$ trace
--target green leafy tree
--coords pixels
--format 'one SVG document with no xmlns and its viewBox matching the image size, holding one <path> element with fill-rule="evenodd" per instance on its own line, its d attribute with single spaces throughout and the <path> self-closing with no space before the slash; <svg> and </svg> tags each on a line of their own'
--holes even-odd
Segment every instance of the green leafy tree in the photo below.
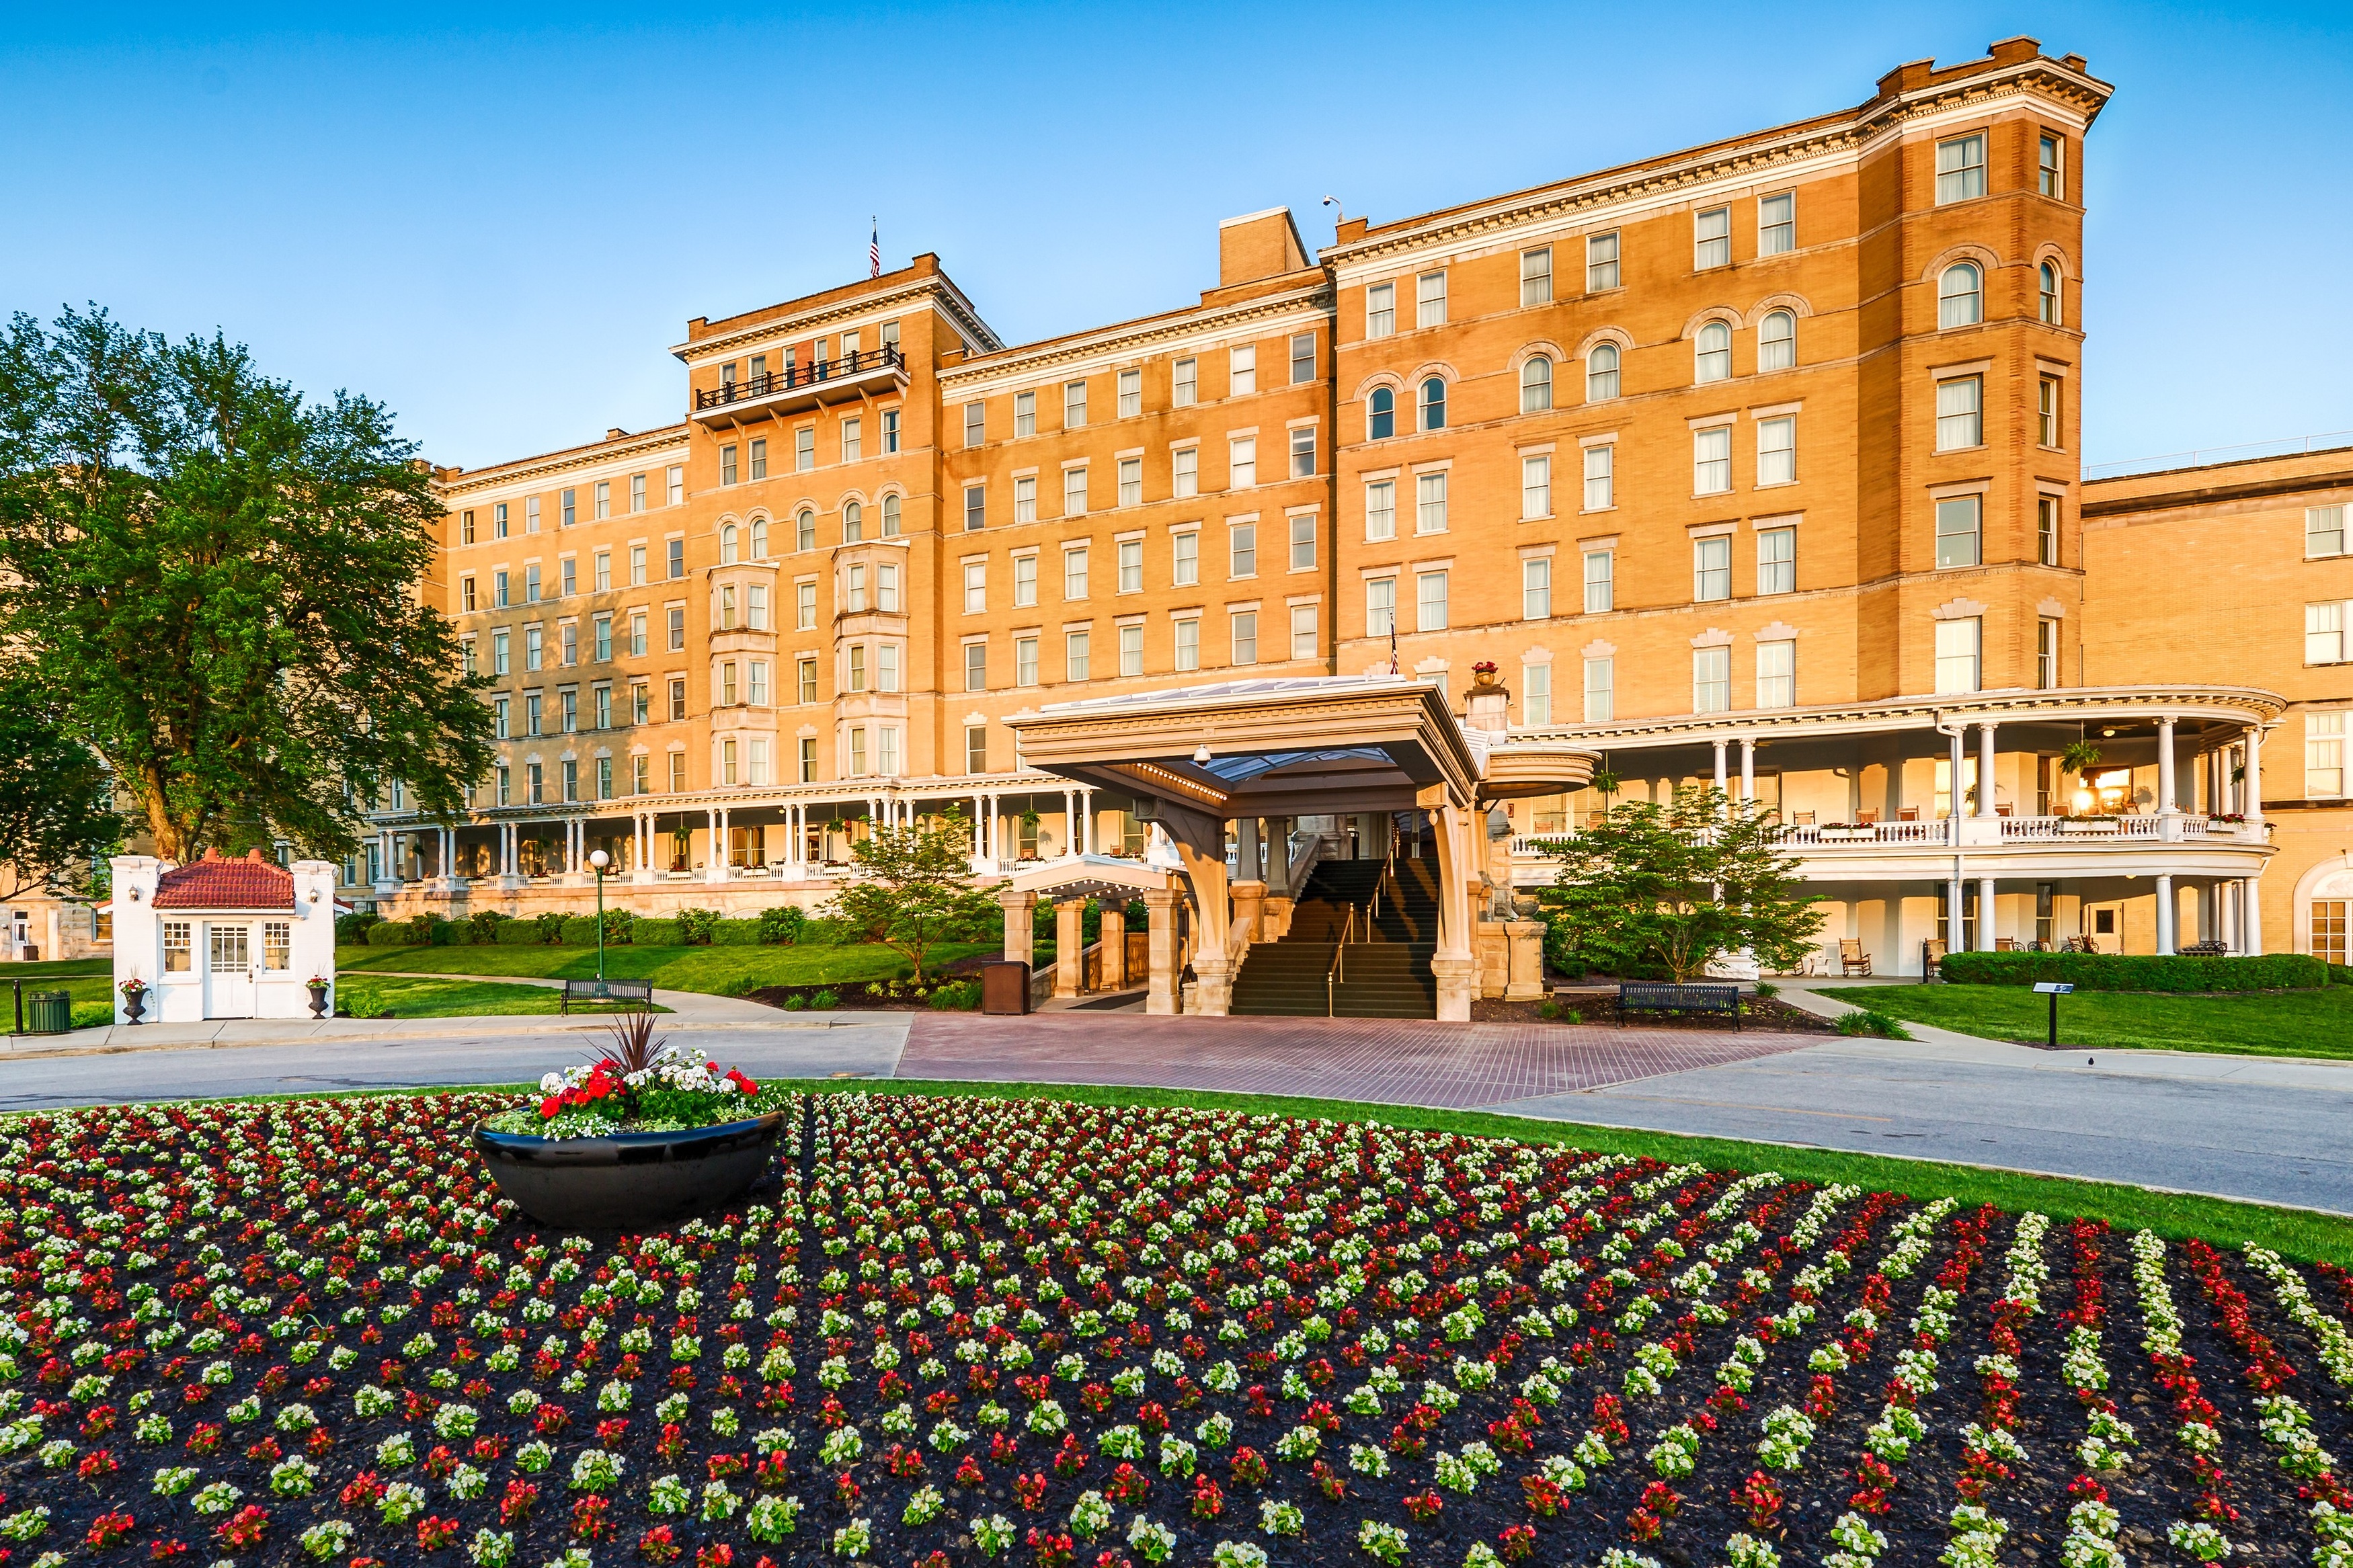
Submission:
<svg viewBox="0 0 2353 1568">
<path fill-rule="evenodd" d="M 1556 884 L 1537 895 L 1572 947 L 1598 969 L 1622 971 L 1645 964 L 1664 967 L 1678 984 L 1694 979 L 1717 954 L 1747 949 L 1768 969 L 1795 968 L 1824 923 L 1798 872 L 1798 862 L 1771 844 L 1774 818 L 1761 804 L 1736 802 L 1715 788 L 1680 790 L 1667 805 L 1631 800 L 1616 805 L 1600 824 L 1543 846 L 1558 863 Z"/>
<path fill-rule="evenodd" d="M 20 313 L 0 338 L 0 679 L 28 684 L 58 715 L 61 737 L 102 759 L 136 822 L 169 860 L 282 837 L 320 857 L 347 854 L 358 844 L 363 810 L 399 780 L 420 812 L 450 822 L 491 763 L 490 719 L 447 623 L 424 596 L 440 507 L 426 469 L 380 405 L 343 392 L 317 403 L 257 372 L 247 351 L 217 335 L 178 342 L 124 329 L 94 307 L 44 326 Z"/>
<path fill-rule="evenodd" d="M 28 679 L 0 677 L 0 900 L 12 900 L 43 889 L 75 896 L 102 892 L 105 879 L 100 860 L 121 841 L 122 822 L 111 806 L 111 785 L 97 755 L 66 733 L 58 706 L 40 686 Z"/>
<path fill-rule="evenodd" d="M 851 847 L 850 881 L 836 892 L 826 910 L 868 939 L 888 944 L 909 959 L 916 985 L 928 984 L 926 966 L 931 950 L 996 913 L 991 897 L 976 885 L 968 865 L 973 834 L 959 811 L 953 808 L 943 816 L 898 826 L 879 826 Z"/>
</svg>

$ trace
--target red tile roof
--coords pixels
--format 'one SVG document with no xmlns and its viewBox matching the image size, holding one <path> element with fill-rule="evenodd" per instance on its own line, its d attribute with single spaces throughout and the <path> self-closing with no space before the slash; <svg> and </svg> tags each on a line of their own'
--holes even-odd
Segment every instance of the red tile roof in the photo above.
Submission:
<svg viewBox="0 0 2353 1568">
<path fill-rule="evenodd" d="M 216 849 L 207 849 L 203 860 L 161 874 L 153 905 L 158 909 L 291 910 L 295 904 L 292 872 L 252 851 L 243 859 L 223 859 Z"/>
</svg>

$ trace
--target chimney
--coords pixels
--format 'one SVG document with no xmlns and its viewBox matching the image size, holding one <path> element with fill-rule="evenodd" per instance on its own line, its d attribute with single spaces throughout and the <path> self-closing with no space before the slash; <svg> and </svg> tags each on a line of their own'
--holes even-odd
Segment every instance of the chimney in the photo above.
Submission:
<svg viewBox="0 0 2353 1568">
<path fill-rule="evenodd" d="M 618 439 L 627 436 L 629 432 L 618 427 L 608 427 L 606 434 L 606 439 L 610 440 Z"/>
<path fill-rule="evenodd" d="M 1261 280 L 1303 268 L 1310 265 L 1287 205 L 1222 220 L 1219 225 L 1220 288 Z"/>
</svg>

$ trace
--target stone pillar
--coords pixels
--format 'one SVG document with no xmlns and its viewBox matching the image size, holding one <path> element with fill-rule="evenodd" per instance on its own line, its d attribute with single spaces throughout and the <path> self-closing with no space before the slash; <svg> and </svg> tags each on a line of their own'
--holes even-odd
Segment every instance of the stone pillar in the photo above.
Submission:
<svg viewBox="0 0 2353 1568">
<path fill-rule="evenodd" d="M 2176 721 L 2171 715 L 2160 717 L 2158 725 L 2158 748 L 2159 815 L 2168 816 L 2179 815 L 2177 774 L 2175 752 Z M 2160 952 L 2174 951 L 2170 947 L 2160 945 Z M 2161 931 L 2171 924 L 2169 920 L 2161 927 Z"/>
<path fill-rule="evenodd" d="M 1147 911 L 1146 1015 L 1173 1016 L 1178 1012 L 1176 942 L 1176 913 L 1179 894 L 1173 889 L 1147 890 L 1142 894 Z"/>
<path fill-rule="evenodd" d="M 2176 931 L 2177 910 L 2173 881 L 2171 875 L 2160 874 L 2155 878 L 2157 900 L 2156 921 L 2156 940 L 2158 954 L 2170 954 L 2177 951 L 2178 945 Z"/>
<path fill-rule="evenodd" d="M 2245 774 L 2242 790 L 2243 814 L 2249 825 L 2263 821 L 2263 798 L 2261 767 L 2262 729 L 2257 725 L 2249 727 L 2245 733 Z"/>
<path fill-rule="evenodd" d="M 1263 882 L 1264 879 L 1260 847 L 1259 824 L 1257 818 L 1244 817 L 1236 821 L 1237 850 L 1237 876 L 1239 879 Z M 1236 892 L 1239 899 L 1240 889 L 1238 881 Z M 1261 896 L 1264 893 L 1261 884 Z"/>
<path fill-rule="evenodd" d="M 1955 870 L 1947 883 L 1947 925 L 1946 941 L 1948 952 L 1967 951 L 1965 908 L 1964 900 L 1966 887 L 1957 860 Z"/>
<path fill-rule="evenodd" d="M 1740 740 L 1740 800 L 1745 803 L 1755 800 L 1755 756 L 1757 742 L 1753 736 L 1743 736 Z"/>
<path fill-rule="evenodd" d="M 1996 879 L 1981 876 L 1978 882 L 1978 917 L 1976 950 L 1981 952 L 1994 952 L 1995 941 Z M 1980 779 L 1988 776 L 1981 769 Z"/>
<path fill-rule="evenodd" d="M 1034 915 L 1037 900 L 1036 893 L 1003 889 L 996 894 L 1003 913 L 1004 959 L 1029 963 L 1034 960 Z"/>
<path fill-rule="evenodd" d="M 1713 742 L 1714 758 L 1714 786 L 1718 793 L 1727 793 L 1727 742 L 1721 738 Z"/>
<path fill-rule="evenodd" d="M 1194 937 L 1192 965 L 1197 980 L 1195 1001 L 1201 1015 L 1220 1017 L 1229 1012 L 1232 978 L 1238 964 L 1229 944 L 1229 930 L 1233 918 L 1229 895 L 1229 885 L 1220 833 L 1209 851 L 1203 852 L 1180 837 L 1176 842 L 1193 891 Z"/>
<path fill-rule="evenodd" d="M 1251 879 L 1232 882 L 1230 889 L 1236 920 L 1243 923 L 1247 940 L 1253 942 L 1265 940 L 1262 932 L 1266 884 L 1261 880 Z M 1243 863 L 1246 873 L 1250 864 L 1246 857 Z"/>
<path fill-rule="evenodd" d="M 1509 967 L 1505 1001 L 1542 1000 L 1544 994 L 1542 947 L 1546 926 L 1542 921 L 1514 921 L 1508 925 Z"/>
<path fill-rule="evenodd" d="M 1964 781 L 1966 759 L 1964 736 L 1961 729 L 1957 728 L 1949 735 L 1949 781 L 1947 817 L 1956 820 L 1964 816 L 1965 790 Z"/>
<path fill-rule="evenodd" d="M 1125 900 L 1113 895 L 1103 895 L 1101 899 L 1101 938 L 1100 989 L 1105 992 L 1124 990 L 1128 984 L 1124 913 Z"/>
<path fill-rule="evenodd" d="M 1471 948 L 1473 935 L 1469 883 L 1477 864 L 1467 838 L 1477 819 L 1475 813 L 1445 798 L 1443 786 L 1436 786 L 1423 804 L 1432 819 L 1439 864 L 1438 938 L 1430 965 L 1437 988 L 1437 1018 L 1445 1021 L 1468 1021 L 1475 982 L 1475 961 Z M 1724 753 L 1719 743 L 1719 770 Z"/>
<path fill-rule="evenodd" d="M 2261 905 L 2260 875 L 2244 879 L 2242 882 L 2242 929 L 2244 952 L 2250 955 L 2262 955 L 2264 952 Z M 2251 805 L 2261 798 L 2251 789 L 2248 796 Z M 2251 763 L 2250 781 L 2252 785 L 2254 776 Z M 2251 760 L 2255 751 L 2250 747 Z"/>
<path fill-rule="evenodd" d="M 1977 783 L 1977 801 L 1974 816 L 1989 820 L 1996 816 L 1996 725 L 1990 721 L 1978 724 L 1978 759 Z M 1985 917 L 1981 910 L 1980 920 Z"/>
<path fill-rule="evenodd" d="M 1083 897 L 1055 901 L 1057 957 L 1053 994 L 1057 997 L 1075 997 L 1084 991 L 1082 921 L 1086 900 Z"/>
</svg>

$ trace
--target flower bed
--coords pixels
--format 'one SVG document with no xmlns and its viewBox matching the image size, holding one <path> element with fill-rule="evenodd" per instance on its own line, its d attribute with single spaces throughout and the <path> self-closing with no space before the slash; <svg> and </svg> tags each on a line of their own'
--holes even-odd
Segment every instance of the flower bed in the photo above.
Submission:
<svg viewBox="0 0 2353 1568">
<path fill-rule="evenodd" d="M 1926 1564 L 2353 1561 L 2353 1502 L 2335 1467 L 2349 1443 L 2347 1287 L 2258 1249 L 2242 1258 L 2104 1227 L 1486 1139 L 1219 1113 L 948 1098 L 840 1096 L 797 1103 L 780 1196 L 659 1236 L 543 1234 L 500 1204 L 465 1142 L 493 1097 L 450 1096 L 126 1109 L 25 1117 L 0 1127 L 0 1534 L 10 1568 L 87 1562 L 652 1563 L 1124 1564 L 1540 1563 Z"/>
</svg>

